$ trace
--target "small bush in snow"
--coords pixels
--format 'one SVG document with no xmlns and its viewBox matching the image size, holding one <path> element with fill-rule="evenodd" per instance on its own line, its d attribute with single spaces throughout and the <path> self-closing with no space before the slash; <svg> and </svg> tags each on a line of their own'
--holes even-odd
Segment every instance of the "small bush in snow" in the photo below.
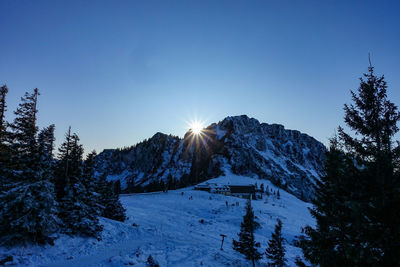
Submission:
<svg viewBox="0 0 400 267">
<path fill-rule="evenodd" d="M 152 255 L 148 255 L 150 256 L 148 257 L 146 266 L 149 267 L 159 267 L 159 266 L 158 262 L 153 259 Z"/>
</svg>

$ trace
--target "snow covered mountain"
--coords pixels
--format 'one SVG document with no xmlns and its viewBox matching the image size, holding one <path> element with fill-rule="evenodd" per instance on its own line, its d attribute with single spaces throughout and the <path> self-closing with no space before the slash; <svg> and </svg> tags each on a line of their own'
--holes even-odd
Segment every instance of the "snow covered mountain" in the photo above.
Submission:
<svg viewBox="0 0 400 267">
<path fill-rule="evenodd" d="M 326 149 L 323 144 L 308 135 L 295 130 L 286 130 L 283 125 L 262 123 L 255 119 L 242 114 L 241 116 L 228 117 L 217 123 L 213 123 L 205 129 L 200 137 L 187 132 L 183 138 L 157 133 L 151 138 L 129 148 L 106 150 L 97 156 L 97 175 L 106 175 L 109 180 L 120 180 L 122 189 L 127 192 L 150 191 L 164 186 L 168 184 L 170 188 L 182 187 L 200 182 L 210 178 L 217 177 L 224 173 L 224 169 L 229 168 L 233 173 L 268 180 L 303 200 L 308 201 L 313 193 L 312 186 L 314 178 L 318 178 L 323 173 L 323 165 Z"/>
</svg>

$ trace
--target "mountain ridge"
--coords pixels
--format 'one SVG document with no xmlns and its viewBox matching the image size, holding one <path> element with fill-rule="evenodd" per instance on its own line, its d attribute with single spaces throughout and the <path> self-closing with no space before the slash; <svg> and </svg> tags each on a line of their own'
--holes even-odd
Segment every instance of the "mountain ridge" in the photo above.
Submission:
<svg viewBox="0 0 400 267">
<path fill-rule="evenodd" d="M 223 174 L 225 168 L 230 168 L 233 173 L 269 180 L 273 183 L 303 200 L 308 201 L 313 197 L 313 180 L 319 178 L 323 173 L 323 165 L 326 149 L 324 145 L 311 136 L 296 130 L 285 129 L 283 125 L 262 123 L 245 115 L 227 117 L 217 123 L 213 123 L 203 129 L 202 135 L 195 135 L 189 130 L 183 138 L 158 132 L 148 139 L 133 146 L 122 149 L 108 149 L 99 154 L 96 159 L 96 175 L 106 175 L 109 180 L 120 180 L 122 188 L 125 192 L 136 192 L 161 190 L 167 187 L 171 189 L 192 185 Z"/>
</svg>

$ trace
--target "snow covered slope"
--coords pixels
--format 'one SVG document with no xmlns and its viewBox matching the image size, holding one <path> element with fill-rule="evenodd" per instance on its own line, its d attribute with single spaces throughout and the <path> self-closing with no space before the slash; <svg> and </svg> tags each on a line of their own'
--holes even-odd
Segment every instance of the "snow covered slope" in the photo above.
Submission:
<svg viewBox="0 0 400 267">
<path fill-rule="evenodd" d="M 236 238 L 240 228 L 240 224 L 245 211 L 245 200 L 238 198 L 194 190 L 190 188 L 171 190 L 167 193 L 160 192 L 124 195 L 120 198 L 127 211 L 129 218 L 125 223 L 118 222 L 106 219 L 100 219 L 104 227 L 101 241 L 90 238 L 82 238 L 63 236 L 56 240 L 55 246 L 34 246 L 14 248 L 10 250 L 0 247 L 0 258 L 5 255 L 13 255 L 15 265 L 20 266 L 55 266 L 59 267 L 68 266 L 145 266 L 146 259 L 150 255 L 159 262 L 160 266 L 251 266 L 250 262 L 245 260 L 243 256 L 232 249 L 232 238 Z M 276 219 L 280 218 L 283 223 L 283 235 L 287 240 L 286 249 L 290 266 L 294 266 L 294 259 L 296 255 L 300 255 L 300 250 L 292 246 L 293 238 L 300 233 L 300 227 L 314 223 L 307 209 L 310 204 L 302 201 L 287 192 L 280 190 L 281 199 L 277 199 L 272 196 L 251 202 L 261 229 L 256 231 L 256 240 L 262 244 L 260 250 L 264 251 L 276 223 Z M 253 178 L 229 173 L 211 181 L 219 183 L 255 183 L 260 181 Z M 220 234 L 225 234 L 224 250 L 220 251 L 221 239 Z M 279 189 L 266 180 L 264 184 L 275 190 Z M 265 257 L 260 261 L 258 266 L 265 266 L 266 261 Z M 237 202 L 240 206 L 231 206 Z M 131 226 L 134 222 L 138 226 Z"/>
<path fill-rule="evenodd" d="M 245 115 L 224 118 L 221 122 L 212 124 L 204 130 L 203 135 L 200 139 L 188 132 L 183 139 L 161 133 L 157 133 L 151 138 L 130 148 L 111 150 L 106 150 L 97 156 L 97 175 L 106 174 L 109 180 L 120 180 L 123 189 L 133 193 L 139 187 L 143 187 L 155 184 L 168 184 L 180 187 L 200 182 L 223 174 L 223 169 L 229 166 L 231 171 L 237 174 L 256 177 L 269 180 L 274 184 L 292 193 L 302 200 L 309 201 L 313 193 L 312 185 L 314 179 L 319 177 L 323 171 L 324 156 L 326 149 L 323 144 L 311 137 L 298 131 L 284 129 L 283 125 L 261 123 L 255 119 Z"/>
</svg>

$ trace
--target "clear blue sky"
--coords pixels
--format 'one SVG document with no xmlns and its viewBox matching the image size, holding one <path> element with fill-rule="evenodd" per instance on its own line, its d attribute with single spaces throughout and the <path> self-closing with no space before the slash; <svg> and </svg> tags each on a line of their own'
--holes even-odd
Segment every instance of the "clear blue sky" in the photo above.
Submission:
<svg viewBox="0 0 400 267">
<path fill-rule="evenodd" d="M 55 122 L 57 142 L 61 142 L 69 124 L 77 132 L 87 150 L 121 147 L 131 145 L 151 136 L 158 131 L 183 136 L 188 127 L 186 122 L 196 117 L 209 123 L 218 121 L 229 115 L 246 114 L 263 122 L 284 124 L 286 128 L 296 129 L 309 134 L 326 144 L 336 128 L 343 120 L 343 104 L 350 101 L 349 89 L 357 89 L 360 75 L 367 70 L 369 51 L 377 72 L 386 76 L 391 100 L 400 106 L 400 6 L 397 1 L 169 1 L 24 1 L 0 0 L 0 83 L 6 83 L 10 89 L 8 97 L 8 116 L 10 120 L 20 98 L 26 90 L 38 87 L 41 92 L 39 107 L 39 123 L 41 127 Z"/>
</svg>

